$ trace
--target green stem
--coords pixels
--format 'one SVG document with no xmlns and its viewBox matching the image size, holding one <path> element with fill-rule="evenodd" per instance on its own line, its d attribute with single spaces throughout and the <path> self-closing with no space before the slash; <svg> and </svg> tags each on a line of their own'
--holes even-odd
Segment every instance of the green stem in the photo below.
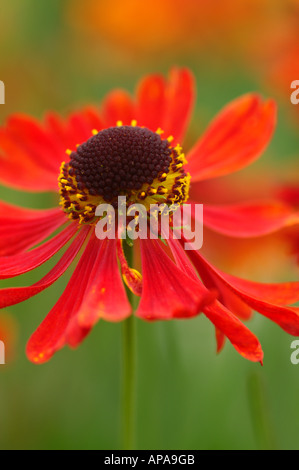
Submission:
<svg viewBox="0 0 299 470">
<path fill-rule="evenodd" d="M 277 450 L 276 439 L 271 421 L 268 406 L 269 402 L 266 395 L 266 391 L 261 376 L 257 373 L 252 373 L 249 377 L 248 382 L 249 402 L 253 427 L 258 446 L 260 450 Z"/>
<path fill-rule="evenodd" d="M 135 395 L 136 369 L 135 320 L 133 313 L 123 324 L 123 448 L 126 450 L 135 450 L 135 411 L 136 397 Z M 124 249 L 128 263 L 132 267 L 133 255 L 133 249 L 125 245 Z M 134 296 L 128 288 L 127 291 L 128 297 L 134 312 Z"/>
</svg>

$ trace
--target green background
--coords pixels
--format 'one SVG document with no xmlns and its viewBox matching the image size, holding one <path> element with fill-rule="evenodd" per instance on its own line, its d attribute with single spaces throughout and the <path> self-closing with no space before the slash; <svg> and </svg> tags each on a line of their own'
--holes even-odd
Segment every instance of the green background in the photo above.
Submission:
<svg viewBox="0 0 299 470">
<path fill-rule="evenodd" d="M 217 356 L 213 327 L 203 315 L 191 320 L 149 324 L 136 319 L 137 329 L 137 444 L 139 449 L 299 449 L 299 367 L 290 363 L 292 338 L 266 319 L 257 314 L 248 325 L 261 341 L 265 355 L 264 367 L 245 361 L 228 342 L 223 352 Z M 273 94 L 246 61 L 228 55 L 224 58 L 216 51 L 166 51 L 137 59 L 127 52 L 100 41 L 91 47 L 89 41 L 69 24 L 65 15 L 66 1 L 39 2 L 32 0 L 5 0 L 1 5 L 0 79 L 6 84 L 6 104 L 0 107 L 1 124 L 11 112 L 25 112 L 40 118 L 49 108 L 65 113 L 86 103 L 98 103 L 112 87 L 124 87 L 133 92 L 136 83 L 144 74 L 160 71 L 166 74 L 172 65 L 188 65 L 193 71 L 197 80 L 198 98 L 189 133 L 190 141 L 202 132 L 206 124 L 225 103 L 245 92 L 256 90 L 266 95 Z M 76 351 L 64 349 L 45 365 L 37 366 L 30 363 L 25 356 L 25 346 L 30 336 L 61 294 L 66 283 L 66 275 L 44 293 L 8 310 L 16 319 L 19 333 L 15 358 L 5 366 L 0 366 L 0 449 L 116 449 L 121 447 L 121 422 L 122 324 L 98 323 L 91 334 Z M 299 147 L 299 139 L 289 102 L 276 96 L 279 104 L 279 121 L 274 139 L 257 168 L 284 168 L 291 165 Z M 4 200 L 33 207 L 49 207 L 56 203 L 51 195 L 21 194 L 1 186 L 0 197 Z M 52 260 L 42 267 L 10 282 L 2 281 L 2 287 L 31 284 L 43 276 L 53 264 Z M 280 273 L 279 278 L 295 278 L 299 271 L 291 265 L 288 271 Z"/>
</svg>

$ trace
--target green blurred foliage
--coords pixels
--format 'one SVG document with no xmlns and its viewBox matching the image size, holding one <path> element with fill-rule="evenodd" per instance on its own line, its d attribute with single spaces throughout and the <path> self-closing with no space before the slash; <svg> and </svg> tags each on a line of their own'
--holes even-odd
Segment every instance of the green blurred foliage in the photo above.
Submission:
<svg viewBox="0 0 299 470">
<path fill-rule="evenodd" d="M 228 342 L 221 355 L 216 356 L 213 326 L 203 317 L 190 320 L 150 324 L 137 320 L 137 441 L 139 449 L 246 449 L 267 448 L 298 449 L 299 392 L 299 367 L 291 364 L 290 359 L 292 339 L 266 319 L 256 316 L 248 325 L 261 340 L 265 355 L 265 366 L 250 363 L 239 356 Z M 98 103 L 109 89 L 121 86 L 133 91 L 136 82 L 143 74 L 159 71 L 166 73 L 172 64 L 187 65 L 195 72 L 198 88 L 197 105 L 189 133 L 189 141 L 201 132 L 206 124 L 225 103 L 243 93 L 257 89 L 268 96 L 269 91 L 250 70 L 232 60 L 224 62 L 216 56 L 189 54 L 176 56 L 172 50 L 168 55 L 134 60 L 100 42 L 92 46 L 69 25 L 65 15 L 66 0 L 39 2 L 35 0 L 6 0 L 1 3 L 0 35 L 1 77 L 6 86 L 6 105 L 0 107 L 1 122 L 12 112 L 25 112 L 40 117 L 49 109 L 65 112 L 89 102 Z M 66 283 L 66 275 L 44 293 L 9 310 L 20 323 L 20 335 L 16 360 L 0 368 L 0 449 L 115 449 L 121 447 L 121 357 L 122 325 L 100 322 L 78 350 L 63 349 L 48 364 L 37 366 L 29 363 L 24 352 L 27 340 L 61 294 Z M 296 155 L 299 143 L 298 133 L 292 122 L 290 104 L 281 102 L 278 129 L 272 144 L 257 167 L 270 171 L 271 165 L 284 167 Z M 48 207 L 56 203 L 51 195 L 22 194 L 0 187 L 0 198 L 30 207 Z M 48 271 L 49 262 L 41 268 L 12 282 L 2 282 L 2 286 L 31 284 Z"/>
</svg>

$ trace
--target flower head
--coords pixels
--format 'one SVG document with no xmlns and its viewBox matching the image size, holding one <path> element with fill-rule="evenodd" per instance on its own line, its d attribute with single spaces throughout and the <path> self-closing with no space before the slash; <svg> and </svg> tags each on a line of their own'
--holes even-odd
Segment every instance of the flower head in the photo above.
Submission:
<svg viewBox="0 0 299 470">
<path fill-rule="evenodd" d="M 171 143 L 174 137 L 161 138 L 163 131 L 159 129 L 155 132 L 143 127 L 138 127 L 136 121 L 132 121 L 130 125 L 123 125 L 120 120 L 117 126 L 100 131 L 94 130 L 93 136 L 81 145 L 74 151 L 68 151 L 70 158 L 69 162 L 62 164 L 59 181 L 61 205 L 70 218 L 74 220 L 78 219 L 80 224 L 89 223 L 94 219 L 97 206 L 106 202 L 117 208 L 119 196 L 126 196 L 127 204 L 142 203 L 148 210 L 151 204 L 162 202 L 169 204 L 181 204 L 188 200 L 190 175 L 184 171 L 185 157 L 180 146 L 172 147 Z"/>
<path fill-rule="evenodd" d="M 104 99 L 100 110 L 88 107 L 64 119 L 52 113 L 48 114 L 42 124 L 26 116 L 12 116 L 0 130 L 0 147 L 1 183 L 18 189 L 34 191 L 55 191 L 58 195 L 57 207 L 49 210 L 24 209 L 4 203 L 0 203 L 0 279 L 11 278 L 34 269 L 44 263 L 66 246 L 61 258 L 48 274 L 32 286 L 1 289 L 0 294 L 0 307 L 16 304 L 39 293 L 54 283 L 76 261 L 76 267 L 62 296 L 30 339 L 27 348 L 28 358 L 37 363 L 44 362 L 66 344 L 76 348 L 98 320 L 121 321 L 132 313 L 125 289 L 124 282 L 134 294 L 141 297 L 136 315 L 146 320 L 164 320 L 193 317 L 202 312 L 215 324 L 219 351 L 226 336 L 238 351 L 248 359 L 262 362 L 263 353 L 258 340 L 240 321 L 250 316 L 253 308 L 278 324 L 290 334 L 299 334 L 299 317 L 296 308 L 286 307 L 299 299 L 298 283 L 275 285 L 250 282 L 226 274 L 213 267 L 198 251 L 185 252 L 173 229 L 166 248 L 160 240 L 148 238 L 140 240 L 142 272 L 127 263 L 122 237 L 100 239 L 96 237 L 95 227 L 99 218 L 96 209 L 100 203 L 109 203 L 118 212 L 118 196 L 125 196 L 128 207 L 137 202 L 148 210 L 151 203 L 162 202 L 168 206 L 189 204 L 193 209 L 201 181 L 236 171 L 257 159 L 270 140 L 275 124 L 275 104 L 270 100 L 265 102 L 257 95 L 247 95 L 236 100 L 225 108 L 186 156 L 181 146 L 194 102 L 194 79 L 187 69 L 172 69 L 168 81 L 159 75 L 145 77 L 138 86 L 135 98 L 120 90 L 114 91 Z M 270 201 L 266 204 L 255 201 L 245 205 L 215 206 L 204 205 L 204 221 L 210 229 L 237 237 L 259 236 L 293 223 L 294 215 L 287 205 Z"/>
</svg>

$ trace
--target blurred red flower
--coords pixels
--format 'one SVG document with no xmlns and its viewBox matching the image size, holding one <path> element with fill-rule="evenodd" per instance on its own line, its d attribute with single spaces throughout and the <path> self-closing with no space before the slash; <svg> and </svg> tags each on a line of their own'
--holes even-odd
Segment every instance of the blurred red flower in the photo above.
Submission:
<svg viewBox="0 0 299 470">
<path fill-rule="evenodd" d="M 210 1 L 200 0 L 153 0 L 141 6 L 139 0 L 119 0 L 109 1 L 87 0 L 83 3 L 79 0 L 73 0 L 68 3 L 67 10 L 67 17 L 76 28 L 93 37 L 102 41 L 116 46 L 131 53 L 140 55 L 160 52 L 171 52 L 174 47 L 177 54 L 179 50 L 185 51 L 195 49 L 203 49 L 206 45 L 236 50 L 247 36 L 252 34 L 252 29 L 258 21 L 264 18 L 267 0 L 245 0 L 241 2 L 234 0 L 214 0 Z"/>
<path fill-rule="evenodd" d="M 277 0 L 268 4 L 267 11 L 262 23 L 249 42 L 247 49 L 247 58 L 262 79 L 264 86 L 282 97 L 289 106 L 290 111 L 298 116 L 298 106 L 293 106 L 290 99 L 291 93 L 295 90 L 290 87 L 292 82 L 299 79 L 299 65 L 298 61 L 299 45 L 299 4 L 298 0 L 288 0 L 281 2 Z"/>
</svg>

